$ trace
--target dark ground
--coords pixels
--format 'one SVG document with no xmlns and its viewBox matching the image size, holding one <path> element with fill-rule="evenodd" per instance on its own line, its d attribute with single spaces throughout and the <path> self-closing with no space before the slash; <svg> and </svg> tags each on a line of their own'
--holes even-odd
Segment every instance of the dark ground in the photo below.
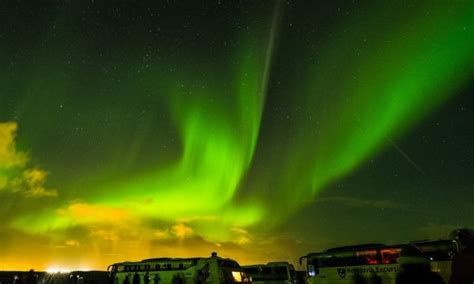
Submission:
<svg viewBox="0 0 474 284">
<path fill-rule="evenodd" d="M 74 271 L 74 272 L 62 274 L 51 274 L 44 272 L 34 272 L 38 277 L 38 283 L 59 284 L 82 284 L 80 283 L 89 284 L 98 284 L 107 283 L 107 271 L 90 271 L 84 272 L 78 271 Z M 12 284 L 14 280 L 15 275 L 18 275 L 20 280 L 19 284 L 25 284 L 25 280 L 29 272 L 27 271 L 0 271 L 0 284 Z M 76 280 L 78 275 L 83 278 L 80 280 Z"/>
</svg>

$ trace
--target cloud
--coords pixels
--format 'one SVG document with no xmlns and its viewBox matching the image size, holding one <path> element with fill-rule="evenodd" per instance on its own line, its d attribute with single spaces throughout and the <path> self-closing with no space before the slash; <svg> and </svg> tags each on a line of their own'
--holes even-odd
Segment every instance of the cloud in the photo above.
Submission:
<svg viewBox="0 0 474 284">
<path fill-rule="evenodd" d="M 0 123 L 0 169 L 7 169 L 15 167 L 22 167 L 26 164 L 28 159 L 27 154 L 23 152 L 17 151 L 15 139 L 16 137 L 17 124 L 13 122 Z"/>
<path fill-rule="evenodd" d="M 90 204 L 78 202 L 69 204 L 67 207 L 58 210 L 58 213 L 63 216 L 71 218 L 82 224 L 118 224 L 132 220 L 129 210 L 118 207 L 115 207 L 97 204 Z"/>
<path fill-rule="evenodd" d="M 30 168 L 23 171 L 22 176 L 13 180 L 19 190 L 23 189 L 25 197 L 57 197 L 57 191 L 53 189 L 47 189 L 43 186 L 46 181 L 47 173 L 39 168 Z"/>
<path fill-rule="evenodd" d="M 46 179 L 47 174 L 45 171 L 38 169 L 34 168 L 36 169 L 28 169 L 23 172 L 23 177 L 25 181 L 29 186 L 33 187 L 43 183 Z"/>
<path fill-rule="evenodd" d="M 17 124 L 14 122 L 5 122 L 0 124 L 0 190 L 9 190 L 10 192 L 19 193 L 28 198 L 51 197 L 57 197 L 58 194 L 56 190 L 52 189 L 48 189 L 45 187 L 47 172 L 37 167 L 29 167 L 28 164 L 29 161 L 27 153 L 17 150 L 16 139 Z"/>
<path fill-rule="evenodd" d="M 25 193 L 24 193 L 26 197 L 57 197 L 58 195 L 57 191 L 56 190 L 52 190 L 46 189 L 43 187 L 36 187 L 28 189 Z"/>
<path fill-rule="evenodd" d="M 178 219 L 179 222 L 187 223 L 191 222 L 202 221 L 214 221 L 218 219 L 218 217 L 216 216 L 211 215 L 207 216 L 195 216 L 183 218 Z"/>
<path fill-rule="evenodd" d="M 65 242 L 66 246 L 76 247 L 80 246 L 80 245 L 79 241 L 78 241 L 74 239 L 69 239 L 71 240 L 68 240 Z"/>
<path fill-rule="evenodd" d="M 179 223 L 177 224 L 172 226 L 171 229 L 173 233 L 176 237 L 180 239 L 184 239 L 192 236 L 194 232 L 192 228 L 187 226 L 183 223 Z"/>
<path fill-rule="evenodd" d="M 158 239 L 165 239 L 169 237 L 169 231 L 168 229 L 164 230 L 156 229 L 155 231 L 154 229 L 153 236 L 156 237 Z"/>
<path fill-rule="evenodd" d="M 5 189 L 8 183 L 8 179 L 4 176 L 1 175 L 1 172 L 0 175 L 0 190 L 4 189 L 4 187 Z"/>
<path fill-rule="evenodd" d="M 241 245 L 244 245 L 249 243 L 252 241 L 252 237 L 248 231 L 241 228 L 233 227 L 230 229 L 236 236 L 236 242 Z"/>
<path fill-rule="evenodd" d="M 47 174 L 44 170 L 37 168 L 26 168 L 22 173 L 16 174 L 11 177 L 3 176 L 3 184 L 2 182 L 2 178 L 0 178 L 0 189 L 7 189 L 12 192 L 19 193 L 28 198 L 49 197 L 56 197 L 59 195 L 55 189 L 47 189 L 45 186 Z"/>
</svg>

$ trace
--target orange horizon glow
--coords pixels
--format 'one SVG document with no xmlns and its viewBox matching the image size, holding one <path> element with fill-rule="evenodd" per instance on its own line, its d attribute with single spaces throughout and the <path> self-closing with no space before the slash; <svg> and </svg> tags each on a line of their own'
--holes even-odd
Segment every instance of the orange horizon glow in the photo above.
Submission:
<svg viewBox="0 0 474 284">
<path fill-rule="evenodd" d="M 191 253 L 185 248 L 177 249 L 175 254 L 168 253 L 149 255 L 137 255 L 139 254 L 124 256 L 99 256 L 88 259 L 83 258 L 79 264 L 72 254 L 70 260 L 60 256 L 56 262 L 50 257 L 41 256 L 36 260 L 26 260 L 0 261 L 0 271 L 28 271 L 33 268 L 35 271 L 51 273 L 59 272 L 64 273 L 72 271 L 106 271 L 109 265 L 119 262 L 128 261 L 140 261 L 147 258 L 162 257 L 206 257 L 210 256 L 212 251 L 204 254 L 202 249 L 196 249 L 196 253 Z M 299 266 L 297 260 L 300 255 L 288 256 L 274 254 L 274 256 L 263 256 L 255 254 L 247 254 L 243 251 L 232 251 L 218 250 L 218 256 L 226 258 L 230 258 L 235 260 L 241 265 L 247 265 L 261 263 L 267 263 L 273 261 L 288 261 L 296 266 L 295 267 Z M 281 251 L 287 251 L 286 249 Z"/>
</svg>

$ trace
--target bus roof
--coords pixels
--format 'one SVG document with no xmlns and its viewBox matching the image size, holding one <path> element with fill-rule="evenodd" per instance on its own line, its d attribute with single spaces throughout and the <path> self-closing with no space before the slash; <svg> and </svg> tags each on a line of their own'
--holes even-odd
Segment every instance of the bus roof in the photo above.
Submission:
<svg viewBox="0 0 474 284">
<path fill-rule="evenodd" d="M 145 259 L 140 261 L 125 261 L 112 264 L 115 265 L 134 265 L 138 264 L 157 263 L 171 263 L 188 262 L 192 262 L 196 263 L 198 261 L 202 259 L 214 259 L 219 261 L 230 262 L 234 262 L 238 264 L 235 260 L 227 258 L 223 258 L 218 256 L 211 256 L 209 257 L 202 257 L 180 258 L 172 258 L 168 257 L 154 258 Z"/>
<path fill-rule="evenodd" d="M 151 258 L 142 260 L 141 262 L 159 262 L 176 261 L 192 261 L 196 260 L 196 261 L 205 257 L 184 258 L 175 258 L 163 257 L 161 258 Z"/>
<path fill-rule="evenodd" d="M 285 261 L 275 261 L 273 262 L 268 262 L 267 265 L 282 265 L 286 266 L 287 265 L 292 265 L 289 262 Z"/>
<path fill-rule="evenodd" d="M 146 259 L 139 261 L 125 261 L 112 264 L 115 265 L 128 265 L 132 264 L 133 265 L 147 263 L 167 263 L 188 262 L 195 262 L 199 260 L 200 259 L 205 259 L 205 257 L 185 258 L 174 258 L 165 257 L 161 258 L 152 258 Z"/>
<path fill-rule="evenodd" d="M 449 239 L 447 240 L 439 239 L 437 240 L 423 240 L 411 241 L 410 244 L 414 244 L 414 245 L 418 244 L 422 244 L 439 243 L 443 243 L 450 242 L 457 243 L 456 240 Z"/>
<path fill-rule="evenodd" d="M 280 261 L 276 262 L 269 262 L 266 264 L 256 264 L 241 266 L 245 268 L 258 267 L 262 267 L 279 266 L 284 266 L 293 267 L 293 265 L 286 261 Z"/>
<path fill-rule="evenodd" d="M 404 244 L 385 245 L 380 243 L 374 243 L 351 246 L 347 246 L 341 247 L 331 248 L 321 252 L 311 253 L 299 258 L 300 264 L 302 263 L 302 259 L 306 258 L 323 257 L 330 257 L 334 254 L 349 253 L 358 251 L 371 250 L 401 249 L 403 246 L 410 245 L 414 246 L 421 250 L 424 254 L 430 251 L 436 250 L 436 248 L 444 248 L 444 250 L 448 250 L 454 246 L 455 251 L 457 248 L 458 250 L 456 241 L 451 239 L 445 240 L 440 239 L 438 240 L 423 240 L 411 242 Z"/>
<path fill-rule="evenodd" d="M 360 250 L 376 248 L 384 247 L 387 245 L 380 243 L 367 243 L 369 244 L 365 244 L 348 246 L 339 247 L 327 249 L 325 252 L 335 252 L 351 250 Z"/>
</svg>

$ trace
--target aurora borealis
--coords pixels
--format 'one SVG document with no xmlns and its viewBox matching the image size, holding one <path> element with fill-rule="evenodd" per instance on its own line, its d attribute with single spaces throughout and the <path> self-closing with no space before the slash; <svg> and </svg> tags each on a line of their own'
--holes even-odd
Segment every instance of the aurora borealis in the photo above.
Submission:
<svg viewBox="0 0 474 284">
<path fill-rule="evenodd" d="M 447 235 L 452 227 L 473 226 L 474 195 L 473 191 L 474 129 L 474 4 L 468 2 L 444 3 L 378 3 L 291 1 L 121 1 L 48 1 L 42 4 L 7 0 L 0 4 L 0 187 L 1 209 L 0 241 L 5 245 L 0 254 L 0 269 L 43 269 L 51 265 L 105 269 L 111 262 L 159 256 L 208 255 L 212 250 L 246 263 L 285 259 L 293 261 L 303 254 L 332 246 L 368 242 L 398 242 L 422 238 L 438 238 Z"/>
</svg>

